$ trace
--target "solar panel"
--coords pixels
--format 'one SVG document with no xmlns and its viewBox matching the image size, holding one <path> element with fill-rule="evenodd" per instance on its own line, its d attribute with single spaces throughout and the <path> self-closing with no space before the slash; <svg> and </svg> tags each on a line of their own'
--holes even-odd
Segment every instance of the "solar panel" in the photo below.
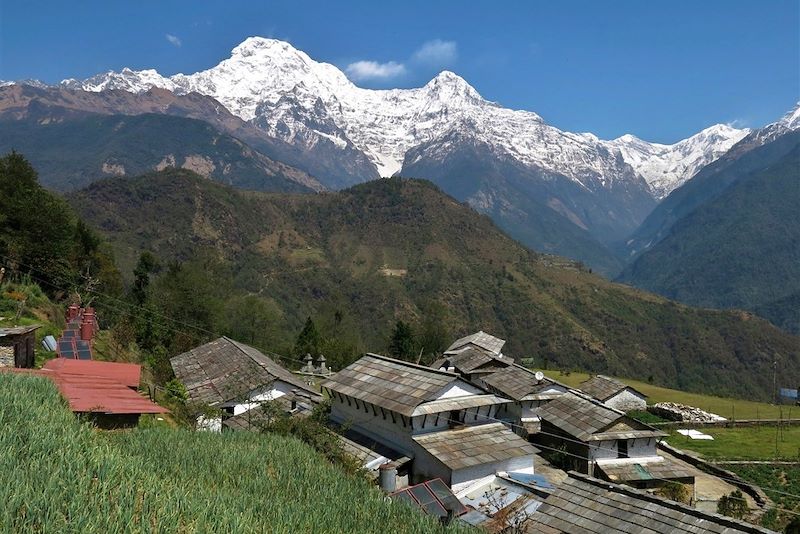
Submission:
<svg viewBox="0 0 800 534">
<path fill-rule="evenodd" d="M 73 339 L 78 337 L 78 331 L 76 330 L 65 330 L 60 338 L 65 339 Z"/>
<path fill-rule="evenodd" d="M 466 510 L 462 503 L 458 500 L 449 488 L 445 485 L 441 479 L 435 479 L 425 483 L 428 487 L 443 505 L 446 510 L 451 510 L 458 514 Z"/>
<path fill-rule="evenodd" d="M 418 501 L 420 506 L 424 508 L 429 514 L 442 517 L 446 517 L 447 513 L 443 506 L 439 502 L 431 491 L 427 487 L 426 485 L 419 485 L 408 489 L 413 497 Z"/>
<path fill-rule="evenodd" d="M 75 358 L 75 350 L 74 346 L 71 342 L 67 341 L 59 341 L 58 346 L 58 352 L 61 357 L 71 358 Z"/>
</svg>

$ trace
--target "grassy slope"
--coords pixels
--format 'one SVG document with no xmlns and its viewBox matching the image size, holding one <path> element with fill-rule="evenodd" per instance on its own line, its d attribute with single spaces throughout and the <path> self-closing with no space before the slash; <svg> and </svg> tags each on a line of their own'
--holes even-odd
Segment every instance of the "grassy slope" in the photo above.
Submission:
<svg viewBox="0 0 800 534">
<path fill-rule="evenodd" d="M 705 428 L 701 429 L 703 433 L 713 436 L 715 440 L 692 440 L 673 431 L 668 439 L 669 443 L 679 448 L 693 450 L 710 459 L 749 460 L 785 459 L 792 461 L 800 461 L 800 426 L 791 426 L 780 429 L 773 426 L 757 426 L 753 427 L 719 428 Z"/>
<path fill-rule="evenodd" d="M 0 475 L 0 525 L 4 531 L 96 532 L 384 532 L 388 524 L 397 532 L 432 532 L 441 530 L 435 522 L 416 511 L 388 501 L 364 481 L 349 478 L 302 443 L 286 438 L 246 433 L 220 434 L 199 433 L 162 428 L 101 434 L 78 422 L 65 406 L 50 381 L 36 377 L 0 374 Z"/>
<path fill-rule="evenodd" d="M 621 380 L 625 383 L 635 388 L 648 396 L 648 404 L 654 404 L 660 402 L 676 402 L 700 408 L 727 418 L 746 419 L 779 419 L 781 415 L 785 418 L 793 417 L 800 418 L 800 408 L 785 406 L 781 407 L 763 402 L 759 402 L 687 392 L 658 386 L 644 382 L 626 378 Z M 565 374 L 560 371 L 543 371 L 550 377 L 572 387 L 580 387 L 580 383 L 588 379 L 591 375 L 586 373 L 572 372 Z"/>
<path fill-rule="evenodd" d="M 787 380 L 800 381 L 800 338 L 783 333 L 759 319 L 740 313 L 693 309 L 576 269 L 570 262 L 534 254 L 500 232 L 488 218 L 475 213 L 425 182 L 393 179 L 370 182 L 339 193 L 304 195 L 245 193 L 202 180 L 186 172 L 167 171 L 142 178 L 101 182 L 70 196 L 71 203 L 84 218 L 107 235 L 116 248 L 122 270 L 129 273 L 140 251 L 148 248 L 164 259 L 185 259 L 206 247 L 231 261 L 238 286 L 252 293 L 265 295 L 277 302 L 290 323 L 299 330 L 303 320 L 323 305 L 339 306 L 355 317 L 368 349 L 382 351 L 394 320 L 417 318 L 427 301 L 441 302 L 447 309 L 452 337 L 482 328 L 508 340 L 507 353 L 563 368 L 575 368 L 645 379 L 652 376 L 655 383 L 688 390 L 761 398 L 767 396 L 773 354 L 780 355 Z M 403 278 L 382 276 L 381 268 L 408 270 Z"/>
</svg>

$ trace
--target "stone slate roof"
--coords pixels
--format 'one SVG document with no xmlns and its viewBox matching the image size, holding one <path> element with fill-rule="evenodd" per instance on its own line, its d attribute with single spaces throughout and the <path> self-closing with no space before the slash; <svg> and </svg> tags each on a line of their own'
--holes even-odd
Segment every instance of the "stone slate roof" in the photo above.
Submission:
<svg viewBox="0 0 800 534">
<path fill-rule="evenodd" d="M 414 441 L 449 468 L 454 470 L 535 454 L 539 452 L 533 445 L 510 430 L 503 423 L 490 423 L 424 434 L 413 437 Z"/>
<path fill-rule="evenodd" d="M 596 441 L 604 439 L 627 439 L 647 437 L 663 437 L 667 434 L 647 425 L 635 421 L 626 416 L 623 412 L 609 407 L 594 399 L 572 390 L 555 398 L 539 409 L 538 415 L 543 420 L 581 441 Z"/>
<path fill-rule="evenodd" d="M 647 396 L 635 389 L 613 378 L 602 375 L 596 375 L 585 381 L 580 384 L 580 390 L 593 397 L 602 401 L 605 401 L 622 391 L 628 388 L 646 399 Z"/>
<path fill-rule="evenodd" d="M 253 347 L 240 343 L 226 337 L 222 337 L 172 358 L 170 362 L 177 378 L 185 385 L 190 402 L 214 405 L 238 399 L 252 391 L 267 386 L 276 380 L 280 380 L 308 393 L 316 400 L 320 400 L 321 396 L 293 374 Z"/>
<path fill-rule="evenodd" d="M 554 385 L 562 387 L 564 391 L 568 391 L 568 387 L 551 379 L 544 377 L 541 381 L 536 379 L 535 373 L 521 366 L 515 364 L 485 376 L 480 379 L 490 390 L 503 394 L 516 401 L 537 399 L 540 392 Z M 546 398 L 554 398 L 549 395 L 545 395 Z"/>
<path fill-rule="evenodd" d="M 41 325 L 35 323 L 34 325 L 7 327 L 0 328 L 0 338 L 17 336 L 27 334 L 41 328 Z"/>
<path fill-rule="evenodd" d="M 322 384 L 322 388 L 373 404 L 406 416 L 411 416 L 419 405 L 434 398 L 436 394 L 449 384 L 460 379 L 456 374 L 379 355 L 370 353 L 335 374 Z"/>
<path fill-rule="evenodd" d="M 571 471 L 569 478 L 551 494 L 531 517 L 527 532 L 537 534 L 627 533 L 648 534 L 669 534 L 681 532 L 733 534 L 738 533 L 765 534 L 774 532 L 730 517 L 705 512 L 628 487 L 606 482 Z"/>
<path fill-rule="evenodd" d="M 431 364 L 431 368 L 437 368 L 453 366 L 458 373 L 469 374 L 477 370 L 492 372 L 506 367 L 513 364 L 514 360 L 512 358 L 505 356 L 500 357 L 485 350 L 472 346 L 458 350 L 447 352 L 444 357 Z"/>
<path fill-rule="evenodd" d="M 698 475 L 698 471 L 686 465 L 675 462 L 662 457 L 662 461 L 652 461 L 637 463 L 628 461 L 608 463 L 599 461 L 596 466 L 611 482 L 626 482 L 659 479 L 675 479 L 692 478 Z"/>
<path fill-rule="evenodd" d="M 461 338 L 456 341 L 447 349 L 446 353 L 460 349 L 469 345 L 473 345 L 494 354 L 500 354 L 505 342 L 506 341 L 481 331 Z"/>
</svg>

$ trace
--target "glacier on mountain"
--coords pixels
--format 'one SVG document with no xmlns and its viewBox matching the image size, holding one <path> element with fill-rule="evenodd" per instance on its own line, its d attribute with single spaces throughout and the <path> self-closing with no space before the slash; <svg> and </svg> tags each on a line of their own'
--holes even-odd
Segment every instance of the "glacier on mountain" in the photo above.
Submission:
<svg viewBox="0 0 800 534">
<path fill-rule="evenodd" d="M 493 147 L 494 151 L 527 166 L 564 176 L 590 190 L 609 188 L 614 180 L 629 179 L 628 165 L 646 182 L 654 198 L 661 198 L 688 179 L 701 167 L 715 160 L 749 132 L 718 124 L 673 145 L 649 143 L 628 135 L 609 141 L 602 140 L 591 134 L 566 132 L 547 124 L 539 115 L 530 111 L 508 109 L 485 99 L 461 77 L 449 71 L 443 71 L 422 88 L 373 90 L 356 87 L 337 66 L 316 61 L 286 42 L 252 36 L 234 48 L 230 57 L 206 71 L 164 77 L 154 70 L 107 72 L 82 81 L 64 80 L 63 86 L 91 91 L 118 89 L 137 93 L 157 86 L 181 94 L 196 92 L 215 98 L 232 113 L 259 126 L 269 135 L 307 149 L 326 139 L 339 148 L 355 147 L 367 156 L 380 176 L 390 176 L 401 171 L 406 154 L 411 148 L 445 139 L 455 131 L 466 132 Z"/>
</svg>

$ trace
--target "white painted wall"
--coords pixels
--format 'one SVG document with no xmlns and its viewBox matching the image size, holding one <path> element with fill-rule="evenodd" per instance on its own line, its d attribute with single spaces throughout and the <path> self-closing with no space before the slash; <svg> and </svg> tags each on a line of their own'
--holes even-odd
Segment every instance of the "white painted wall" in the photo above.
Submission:
<svg viewBox="0 0 800 534">
<path fill-rule="evenodd" d="M 435 397 L 436 400 L 441 399 L 454 398 L 485 393 L 484 391 L 469 384 L 463 381 L 459 380 L 451 383 L 444 387 Z"/>
<path fill-rule="evenodd" d="M 646 398 L 628 389 L 624 389 L 603 403 L 609 406 L 625 412 L 633 410 L 646 410 Z"/>
<path fill-rule="evenodd" d="M 609 440 L 608 441 L 590 442 L 589 449 L 589 460 L 615 459 L 618 458 L 617 440 Z"/>
<path fill-rule="evenodd" d="M 516 471 L 525 471 L 529 473 L 533 473 L 534 463 L 534 459 L 533 455 L 527 455 L 505 460 L 482 464 L 454 471 L 451 476 L 451 486 L 458 486 L 466 484 L 495 473 L 501 471 L 511 472 Z"/>
<path fill-rule="evenodd" d="M 410 425 L 404 427 L 400 416 L 396 414 L 394 423 L 389 412 L 385 410 L 386 419 L 382 415 L 380 411 L 376 406 L 377 416 L 373 413 L 372 407 L 368 405 L 369 410 L 365 411 L 363 402 L 359 401 L 357 407 L 354 399 L 350 398 L 350 405 L 337 394 L 332 397 L 330 418 L 339 424 L 348 425 L 356 431 L 409 456 L 412 454 L 412 442 Z M 406 418 L 406 424 L 409 425 L 409 418 Z"/>
<path fill-rule="evenodd" d="M 248 400 L 233 407 L 233 415 L 239 415 L 259 406 L 263 402 L 275 400 L 289 393 L 297 387 L 282 381 L 277 380 L 266 387 L 258 389 L 253 391 L 247 396 Z"/>
</svg>

